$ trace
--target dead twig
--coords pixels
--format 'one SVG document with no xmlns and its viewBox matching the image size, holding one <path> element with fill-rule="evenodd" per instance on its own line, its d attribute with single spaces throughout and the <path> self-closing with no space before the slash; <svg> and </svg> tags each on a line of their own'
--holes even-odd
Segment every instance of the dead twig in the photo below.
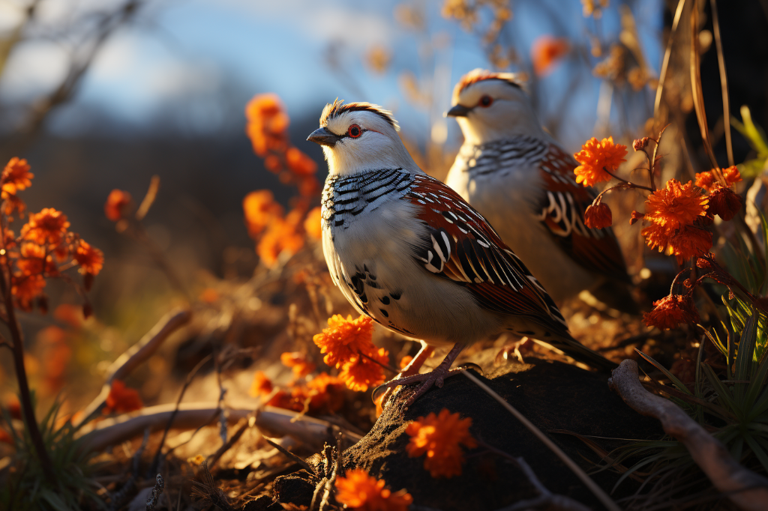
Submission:
<svg viewBox="0 0 768 511">
<path fill-rule="evenodd" d="M 138 412 L 104 420 L 86 427 L 81 435 L 83 448 L 97 451 L 101 451 L 107 447 L 130 439 L 140 434 L 147 428 L 156 431 L 166 426 L 175 409 L 175 405 L 166 404 L 145 408 Z M 333 437 L 331 433 L 333 425 L 325 421 L 305 416 L 299 421 L 292 421 L 297 414 L 289 410 L 271 407 L 256 412 L 256 427 L 273 437 L 289 436 L 312 447 L 321 447 L 326 440 Z M 172 428 L 193 429 L 213 422 L 218 415 L 217 402 L 181 404 L 171 425 Z M 239 407 L 233 406 L 229 411 L 228 419 L 230 423 L 235 423 L 253 413 L 253 408 L 246 406 Z M 344 431 L 345 436 L 353 442 L 359 441 L 361 436 L 352 432 Z"/>
<path fill-rule="evenodd" d="M 739 508 L 750 511 L 765 510 L 768 502 L 768 479 L 761 476 L 747 469 L 734 460 L 724 445 L 708 433 L 676 405 L 668 400 L 650 393 L 644 388 L 639 380 L 637 364 L 631 360 L 625 360 L 614 371 L 608 385 L 618 393 L 626 403 L 640 414 L 657 418 L 661 423 L 665 432 L 683 444 L 688 450 L 693 460 L 707 476 L 718 491 L 726 495 Z"/>
</svg>

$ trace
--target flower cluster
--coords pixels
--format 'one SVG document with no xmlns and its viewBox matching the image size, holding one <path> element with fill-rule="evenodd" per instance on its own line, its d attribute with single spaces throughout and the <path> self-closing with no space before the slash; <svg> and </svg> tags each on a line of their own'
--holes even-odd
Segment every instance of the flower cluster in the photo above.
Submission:
<svg viewBox="0 0 768 511">
<path fill-rule="evenodd" d="M 341 370 L 340 377 L 350 389 L 357 391 L 366 391 L 369 386 L 374 386 L 383 383 L 385 379 L 383 365 L 387 364 L 389 359 L 387 350 L 375 346 L 372 342 L 373 320 L 365 315 L 353 320 L 349 315 L 346 320 L 340 315 L 335 315 L 328 319 L 328 327 L 321 333 L 314 336 L 313 340 L 325 355 L 324 362 Z"/>
<path fill-rule="evenodd" d="M 276 203 L 271 191 L 261 190 L 250 193 L 242 202 L 249 234 L 257 243 L 256 250 L 261 260 L 269 266 L 273 266 L 282 252 L 293 254 L 303 247 L 306 233 L 315 239 L 319 239 L 320 208 L 310 209 L 310 198 L 316 195 L 319 189 L 319 183 L 316 177 L 317 165 L 309 156 L 290 144 L 287 131 L 290 119 L 276 94 L 262 94 L 254 97 L 246 106 L 247 132 L 256 154 L 264 159 L 264 165 L 270 171 L 278 174 L 282 182 L 296 186 L 300 197 L 294 199 L 292 210 L 285 214 L 283 207 Z"/>
<path fill-rule="evenodd" d="M 83 287 L 88 291 L 94 278 L 102 269 L 104 260 L 102 252 L 81 239 L 77 234 L 69 231 L 70 223 L 63 213 L 52 208 L 45 208 L 38 213 L 30 214 L 27 223 L 23 225 L 18 236 L 7 227 L 3 227 L 3 234 L 0 238 L 0 261 L 8 270 L 12 294 L 16 305 L 23 310 L 30 311 L 36 302 L 42 312 L 47 312 L 47 298 L 44 292 L 48 278 L 70 278 L 63 273 L 66 269 L 77 266 L 83 277 Z M 30 187 L 33 176 L 29 171 L 30 167 L 24 159 L 13 158 L 5 167 L 0 178 L 0 186 L 5 205 L 6 225 L 13 220 L 10 215 L 15 212 L 23 215 L 26 207 L 23 201 L 17 196 L 17 192 Z"/>
<path fill-rule="evenodd" d="M 459 413 L 452 414 L 446 409 L 442 409 L 438 416 L 431 412 L 426 418 L 421 417 L 407 426 L 406 433 L 411 437 L 406 449 L 409 457 L 418 457 L 426 453 L 424 468 L 429 471 L 433 478 L 443 477 L 448 478 L 461 474 L 464 455 L 461 445 L 471 449 L 476 447 L 477 443 L 469 431 L 472 424 L 472 418 L 461 419 Z"/>
<path fill-rule="evenodd" d="M 394 493 L 384 487 L 386 483 L 371 476 L 363 469 L 347 470 L 344 477 L 338 477 L 335 482 L 336 492 L 336 500 L 348 508 L 363 511 L 406 511 L 414 499 L 404 489 Z"/>
<path fill-rule="evenodd" d="M 581 151 L 574 154 L 574 158 L 581 164 L 574 169 L 577 183 L 582 183 L 586 186 L 592 186 L 596 183 L 605 181 L 609 181 L 612 177 L 608 172 L 612 172 L 616 171 L 621 163 L 625 161 L 625 157 L 627 154 L 627 146 L 619 144 L 614 144 L 612 137 L 605 138 L 600 141 L 593 137 L 583 145 Z"/>
<path fill-rule="evenodd" d="M 256 371 L 250 390 L 251 395 L 255 397 L 271 397 L 265 405 L 302 412 L 317 413 L 333 413 L 342 408 L 344 403 L 344 383 L 339 377 L 331 376 L 324 372 L 314 377 L 303 384 L 292 383 L 285 389 L 279 388 L 261 371 Z"/>
<path fill-rule="evenodd" d="M 640 231 L 649 247 L 676 256 L 679 262 L 707 253 L 712 245 L 712 234 L 704 228 L 712 221 L 707 212 L 709 200 L 690 182 L 684 185 L 674 179 L 670 179 L 664 187 L 653 192 L 646 201 L 643 220 L 649 224 Z"/>
</svg>

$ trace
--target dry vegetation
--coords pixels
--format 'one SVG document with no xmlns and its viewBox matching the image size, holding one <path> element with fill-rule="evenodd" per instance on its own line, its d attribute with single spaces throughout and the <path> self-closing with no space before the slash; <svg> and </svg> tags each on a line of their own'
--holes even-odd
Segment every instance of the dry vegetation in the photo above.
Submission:
<svg viewBox="0 0 768 511">
<path fill-rule="evenodd" d="M 0 437 L 0 501 L 7 509 L 272 509 L 274 479 L 304 468 L 318 481 L 310 509 L 427 510 L 429 503 L 414 502 L 408 488 L 391 488 L 362 469 L 340 473 L 338 448 L 352 445 L 370 430 L 382 410 L 371 399 L 372 390 L 409 363 L 417 347 L 357 316 L 330 281 L 320 247 L 319 165 L 289 141 L 290 120 L 278 94 L 260 94 L 245 105 L 246 131 L 256 155 L 292 196 L 285 204 L 275 199 L 274 190 L 254 190 L 243 197 L 243 216 L 259 262 L 247 279 L 235 272 L 223 278 L 182 272 L 146 230 L 143 219 L 163 197 L 157 178 L 140 201 L 117 188 L 106 199 L 104 214 L 155 266 L 174 291 L 146 301 L 165 315 L 144 336 L 101 367 L 101 379 L 71 391 L 67 377 L 96 360 L 87 350 L 110 336 L 109 318 L 92 318 L 88 292 L 107 258 L 73 232 L 65 214 L 57 210 L 25 211 L 24 196 L 36 193 L 23 150 L 38 133 L 47 114 L 69 99 L 105 37 L 141 9 L 141 2 L 129 2 L 100 20 L 59 89 L 30 108 L 8 146 L 15 152 L 0 177 L 3 205 L 0 217 L 0 354 L 12 362 L 13 372 L 3 375 L 4 398 Z M 605 464 L 642 484 L 635 497 L 615 503 L 607 496 L 603 502 L 611 509 L 654 509 L 691 507 L 765 509 L 768 465 L 768 229 L 761 200 L 768 145 L 746 106 L 732 119 L 717 17 L 710 33 L 703 1 L 670 5 L 673 22 L 663 35 L 664 53 L 660 76 L 648 65 L 629 6 L 582 0 L 588 34 L 580 41 L 545 35 L 534 44 L 529 59 L 503 36 L 513 14 L 508 2 L 445 0 L 442 13 L 481 40 L 494 67 L 522 71 L 535 95 L 541 80 L 565 60 L 589 70 L 602 83 L 595 134 L 577 154 L 579 181 L 604 190 L 586 212 L 588 226 L 614 226 L 635 282 L 635 297 L 646 312 L 641 316 L 622 315 L 585 296 L 562 307 L 574 337 L 613 360 L 644 359 L 642 387 L 626 362 L 612 384 L 633 409 L 662 419 L 667 437 L 632 443 L 605 455 Z M 472 419 L 444 409 L 408 424 L 408 456 L 425 459 L 423 468 L 437 479 L 460 475 L 466 455 L 495 449 L 471 434 Z M 458 362 L 474 362 L 493 370 L 530 357 L 559 358 L 534 343 L 504 338 L 466 350 Z M 433 115 L 431 137 L 424 145 L 405 139 L 418 164 L 433 175 L 444 178 L 455 154 L 445 146 L 445 120 Z M 719 119 L 707 118 L 698 59 L 706 52 L 716 52 L 722 67 L 724 115 Z M 428 84 L 444 75 L 438 67 L 399 74 L 403 93 L 413 105 L 428 112 L 442 111 Z M 497 455 L 520 467 L 540 494 L 525 507 L 583 509 L 579 502 L 548 492 L 522 458 L 501 451 Z M 443 42 L 429 34 L 426 14 L 414 3 L 397 6 L 394 17 L 435 53 Z M 644 122 L 611 124 L 611 101 L 623 109 L 655 94 L 655 103 L 639 109 Z M 378 46 L 367 51 L 365 64 L 377 73 L 393 72 L 391 50 Z M 617 38 L 603 36 L 600 19 L 607 9 L 619 9 L 622 29 Z M 38 314 L 54 318 L 26 345 L 21 321 L 35 321 Z M 752 146 L 746 162 L 733 161 L 732 139 L 740 136 Z M 328 64 L 344 76 L 354 76 L 337 57 L 338 48 L 329 48 Z M 22 34 L 22 26 L 4 42 L 0 66 Z M 56 280 L 75 290 L 46 296 L 46 286 Z M 694 141 L 685 127 L 688 116 L 695 116 L 700 133 Z M 304 460 L 312 454 L 323 459 L 322 470 Z M 728 148 L 721 163 L 713 146 Z M 26 22 L 34 20 L 34 1 Z"/>
</svg>

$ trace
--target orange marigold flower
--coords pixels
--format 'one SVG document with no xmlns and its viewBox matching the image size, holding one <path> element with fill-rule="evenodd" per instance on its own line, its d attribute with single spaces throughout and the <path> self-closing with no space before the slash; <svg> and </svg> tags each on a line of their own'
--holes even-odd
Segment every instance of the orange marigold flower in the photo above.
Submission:
<svg viewBox="0 0 768 511">
<path fill-rule="evenodd" d="M 95 276 L 99 273 L 103 266 L 104 258 L 102 251 L 94 247 L 81 239 L 74 254 L 74 259 L 80 267 L 80 272 L 89 274 Z"/>
<path fill-rule="evenodd" d="M 270 394 L 273 390 L 274 386 L 269 378 L 268 379 L 263 371 L 257 371 L 254 375 L 253 381 L 250 389 L 249 394 L 254 397 L 262 396 L 266 396 Z"/>
<path fill-rule="evenodd" d="M 610 208 L 607 204 L 600 203 L 588 206 L 585 212 L 584 221 L 586 227 L 593 229 L 600 229 L 612 226 L 612 212 Z"/>
<path fill-rule="evenodd" d="M 712 246 L 712 233 L 704 229 L 692 226 L 685 226 L 682 230 L 678 231 L 675 235 L 669 238 L 668 245 L 668 253 L 676 256 L 679 264 L 693 257 L 699 257 L 708 253 Z"/>
<path fill-rule="evenodd" d="M 699 187 L 711 192 L 714 191 L 717 186 L 723 186 L 716 178 L 714 170 L 700 173 L 696 173 L 695 180 L 695 184 Z M 727 186 L 730 187 L 734 184 L 743 180 L 736 166 L 732 166 L 721 170 Z"/>
<path fill-rule="evenodd" d="M 294 374 L 297 378 L 305 376 L 311 373 L 315 369 L 315 365 L 307 360 L 305 356 L 298 352 L 285 352 L 281 354 L 281 362 L 286 366 L 292 368 Z"/>
<path fill-rule="evenodd" d="M 315 413 L 319 411 L 335 412 L 342 408 L 344 404 L 344 382 L 339 376 L 331 376 L 324 372 L 315 377 L 307 383 L 307 392 L 310 397 L 309 407 L 311 412 Z"/>
<path fill-rule="evenodd" d="M 21 236 L 27 240 L 34 241 L 42 245 L 46 244 L 57 245 L 62 241 L 70 225 L 66 217 L 63 213 L 52 208 L 44 208 L 41 212 L 30 215 L 28 222 L 22 227 Z"/>
<path fill-rule="evenodd" d="M 696 324 L 700 322 L 699 314 L 694 305 L 690 295 L 670 295 L 653 303 L 654 308 L 651 312 L 644 314 L 643 320 L 647 326 L 654 326 L 660 329 L 669 329 L 676 328 L 680 323 Z"/>
<path fill-rule="evenodd" d="M 109 393 L 106 400 L 106 405 L 104 409 L 104 414 L 113 413 L 125 413 L 135 411 L 140 409 L 144 406 L 137 390 L 127 387 L 122 380 L 115 379 L 112 382 Z"/>
<path fill-rule="evenodd" d="M 314 160 L 298 149 L 294 147 L 290 147 L 286 152 L 286 159 L 289 169 L 294 173 L 298 175 L 310 175 L 316 173 L 317 166 Z"/>
<path fill-rule="evenodd" d="M 731 221 L 742 208 L 742 198 L 728 188 L 717 185 L 711 192 L 709 198 L 709 213 L 719 215 L 724 221 Z"/>
<path fill-rule="evenodd" d="M 582 150 L 574 154 L 574 158 L 581 164 L 574 169 L 577 183 L 583 183 L 584 186 L 592 186 L 596 183 L 604 181 L 608 181 L 612 178 L 604 169 L 613 173 L 624 160 L 627 153 L 627 146 L 619 144 L 614 144 L 612 137 L 605 138 L 600 141 L 593 137 L 582 145 Z"/>
<path fill-rule="evenodd" d="M 303 247 L 305 240 L 300 228 L 301 223 L 303 219 L 303 211 L 294 208 L 285 218 L 275 217 L 269 225 L 267 230 L 260 238 L 256 248 L 257 253 L 262 261 L 268 266 L 274 265 L 279 257 L 284 252 L 294 254 Z"/>
<path fill-rule="evenodd" d="M 122 219 L 131 204 L 132 200 L 131 195 L 127 192 L 117 189 L 113 189 L 110 193 L 104 206 L 105 215 L 110 220 L 116 222 Z"/>
<path fill-rule="evenodd" d="M 347 387 L 354 391 L 366 391 L 369 386 L 377 386 L 385 381 L 384 369 L 380 364 L 388 364 L 389 360 L 388 355 L 388 351 L 383 348 L 376 349 L 369 352 L 362 352 L 367 356 L 357 355 L 352 356 L 342 367 L 339 377 L 346 383 Z"/>
<path fill-rule="evenodd" d="M 384 487 L 386 483 L 371 476 L 363 469 L 353 469 L 346 472 L 344 477 L 338 477 L 335 483 L 337 492 L 336 500 L 348 508 L 363 511 L 406 511 L 414 499 L 404 489 L 394 493 Z"/>
<path fill-rule="evenodd" d="M 570 42 L 565 38 L 557 38 L 550 35 L 543 35 L 534 40 L 531 50 L 531 58 L 536 76 L 545 76 L 549 74 L 555 66 L 570 49 Z"/>
<path fill-rule="evenodd" d="M 26 160 L 13 157 L 5 167 L 0 178 L 0 183 L 2 183 L 2 198 L 6 199 L 11 195 L 15 195 L 17 192 L 25 189 L 31 185 L 31 180 L 35 175 L 29 172 L 30 167 Z"/>
<path fill-rule="evenodd" d="M 316 334 L 313 338 L 314 343 L 321 349 L 321 353 L 326 354 L 324 361 L 327 365 L 341 368 L 343 364 L 362 353 L 370 353 L 375 351 L 375 347 L 372 342 L 373 321 L 370 317 L 362 315 L 353 320 L 350 314 L 345 320 L 342 315 L 335 315 L 328 319 L 328 328 L 324 329 L 322 333 Z"/>
<path fill-rule="evenodd" d="M 706 216 L 708 198 L 700 193 L 690 181 L 684 185 L 675 179 L 670 179 L 663 188 L 657 190 L 650 195 L 646 202 L 646 208 L 644 219 L 665 229 L 670 234 L 686 225 L 692 225 L 698 216 Z"/>
<path fill-rule="evenodd" d="M 309 211 L 309 212 L 304 223 L 304 228 L 309 237 L 319 241 L 322 237 L 321 208 L 318 206 Z"/>
<path fill-rule="evenodd" d="M 469 432 L 472 422 L 472 418 L 461 419 L 459 413 L 452 414 L 445 408 L 437 415 L 430 413 L 426 418 L 421 417 L 407 426 L 406 433 L 411 437 L 406 449 L 409 457 L 417 457 L 426 453 L 424 466 L 430 473 L 433 478 L 444 477 L 448 478 L 461 474 L 464 457 L 461 445 L 471 449 L 477 446 L 477 442 Z"/>
<path fill-rule="evenodd" d="M 12 295 L 16 298 L 16 302 L 21 310 L 30 311 L 32 308 L 33 301 L 41 295 L 46 285 L 46 282 L 43 276 L 39 274 L 33 275 L 14 275 L 12 279 Z"/>
</svg>

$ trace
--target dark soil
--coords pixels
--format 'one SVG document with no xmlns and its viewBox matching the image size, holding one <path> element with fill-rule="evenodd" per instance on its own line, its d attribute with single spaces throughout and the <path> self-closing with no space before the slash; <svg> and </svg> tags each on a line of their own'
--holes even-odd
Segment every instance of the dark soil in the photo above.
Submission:
<svg viewBox="0 0 768 511">
<path fill-rule="evenodd" d="M 403 412 L 402 402 L 408 392 L 402 392 L 361 441 L 344 452 L 342 460 L 343 470 L 360 467 L 366 469 L 371 475 L 384 480 L 393 491 L 405 488 L 414 497 L 414 504 L 442 510 L 494 510 L 538 495 L 534 487 L 514 463 L 481 447 L 468 451 L 462 475 L 449 479 L 433 479 L 423 467 L 424 457 L 409 458 L 405 449 L 409 439 L 404 430 L 409 422 L 444 408 L 473 419 L 471 431 L 474 437 L 515 457 L 522 457 L 551 492 L 568 496 L 596 509 L 602 508 L 596 498 L 556 456 L 516 419 L 490 396 L 465 377 L 458 375 L 447 380 L 442 389 L 434 388 Z M 531 359 L 529 364 L 508 366 L 499 374 L 481 379 L 549 436 L 577 463 L 587 472 L 594 472 L 601 458 L 575 436 L 552 431 L 565 430 L 582 435 L 628 439 L 662 438 L 663 433 L 657 421 L 637 414 L 607 387 L 607 374 L 591 372 L 559 362 Z M 304 471 L 276 479 L 274 487 L 275 499 L 282 503 L 309 505 L 316 481 Z M 610 494 L 620 475 L 611 469 L 591 474 L 596 483 Z M 636 488 L 634 481 L 625 480 L 612 495 L 614 499 L 633 493 Z M 627 442 L 597 439 L 596 443 L 608 451 Z M 317 465 L 321 458 L 317 455 L 309 460 Z"/>
</svg>

